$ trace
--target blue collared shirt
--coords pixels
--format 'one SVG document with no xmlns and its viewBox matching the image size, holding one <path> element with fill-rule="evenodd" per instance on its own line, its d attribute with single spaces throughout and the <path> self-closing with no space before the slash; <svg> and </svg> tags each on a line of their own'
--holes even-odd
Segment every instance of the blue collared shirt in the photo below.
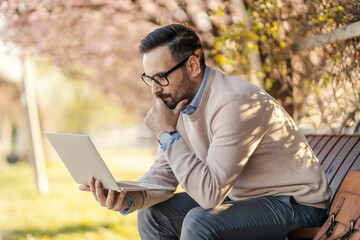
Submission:
<svg viewBox="0 0 360 240">
<path fill-rule="evenodd" d="M 201 85 L 193 100 L 192 100 L 188 106 L 181 110 L 181 114 L 191 115 L 196 111 L 199 105 L 201 100 L 208 80 L 210 73 L 210 68 L 207 66 L 205 66 L 205 70 Z M 174 134 L 163 144 L 161 146 L 162 151 L 164 152 L 175 142 L 183 138 L 182 137 L 178 132 Z M 127 209 L 125 209 L 119 212 L 123 215 L 126 215 L 133 211 L 134 206 L 134 202 L 132 198 L 127 194 L 125 196 L 129 206 L 131 206 Z"/>
</svg>

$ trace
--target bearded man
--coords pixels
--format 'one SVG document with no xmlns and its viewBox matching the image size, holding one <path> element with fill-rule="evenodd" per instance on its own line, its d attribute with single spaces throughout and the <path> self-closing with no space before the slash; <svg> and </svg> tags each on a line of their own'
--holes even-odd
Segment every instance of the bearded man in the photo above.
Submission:
<svg viewBox="0 0 360 240">
<path fill-rule="evenodd" d="M 109 190 L 105 195 L 99 181 L 92 179 L 89 187 L 81 186 L 81 190 L 91 190 L 95 198 L 102 206 L 126 214 L 138 210 L 138 228 L 141 239 L 180 239 L 189 240 L 212 239 L 262 239 L 283 240 L 289 231 L 297 228 L 321 226 L 325 219 L 331 193 L 326 177 L 304 136 L 298 129 L 288 113 L 265 91 L 246 81 L 206 66 L 202 46 L 199 38 L 195 32 L 189 28 L 178 24 L 173 24 L 155 30 L 146 36 L 141 42 L 139 50 L 143 57 L 144 74 L 140 77 L 151 89 L 157 100 L 146 116 L 145 123 L 158 138 L 160 145 L 156 158 L 151 168 L 138 181 L 175 187 L 179 185 L 186 191 L 179 193 L 168 191 L 133 191 L 119 193 Z"/>
</svg>

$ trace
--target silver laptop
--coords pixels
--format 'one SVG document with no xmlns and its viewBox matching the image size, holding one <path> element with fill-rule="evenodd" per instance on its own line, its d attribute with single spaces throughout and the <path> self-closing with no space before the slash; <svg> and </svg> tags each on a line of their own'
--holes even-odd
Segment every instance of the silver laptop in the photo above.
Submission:
<svg viewBox="0 0 360 240">
<path fill-rule="evenodd" d="M 76 134 L 46 133 L 45 134 L 70 173 L 74 180 L 79 184 L 89 185 L 89 177 L 93 177 L 101 182 L 103 188 L 118 191 L 137 191 L 164 190 L 175 191 L 174 187 L 163 186 L 155 184 L 132 181 L 115 181 L 112 175 L 88 135 Z"/>
</svg>

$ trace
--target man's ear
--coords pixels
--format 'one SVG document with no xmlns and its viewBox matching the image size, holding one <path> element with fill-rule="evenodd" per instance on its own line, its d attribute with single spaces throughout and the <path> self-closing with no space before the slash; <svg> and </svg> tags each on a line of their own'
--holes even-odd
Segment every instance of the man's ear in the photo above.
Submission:
<svg viewBox="0 0 360 240">
<path fill-rule="evenodd" d="M 194 78 L 197 78 L 201 73 L 201 69 L 199 59 L 195 56 L 193 55 L 189 58 L 188 63 L 189 61 L 188 67 L 189 75 Z"/>
</svg>

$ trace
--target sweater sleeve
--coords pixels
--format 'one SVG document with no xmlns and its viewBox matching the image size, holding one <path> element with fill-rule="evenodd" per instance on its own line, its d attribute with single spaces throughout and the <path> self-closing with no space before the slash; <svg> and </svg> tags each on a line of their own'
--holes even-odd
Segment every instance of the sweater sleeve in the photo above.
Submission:
<svg viewBox="0 0 360 240">
<path fill-rule="evenodd" d="M 159 147 L 156 158 L 150 169 L 137 181 L 158 184 L 166 186 L 176 187 L 178 186 L 178 182 L 173 173 L 168 163 L 163 154 L 162 149 L 161 151 Z M 170 191 L 130 191 L 126 193 L 134 200 L 134 211 L 148 207 L 167 200 L 172 197 L 174 193 Z"/>
<path fill-rule="evenodd" d="M 170 146 L 164 154 L 180 184 L 190 196 L 204 208 L 211 208 L 220 204 L 224 200 L 231 190 L 236 180 L 241 173 L 244 167 L 264 135 L 263 122 L 263 117 L 260 110 L 261 104 L 257 101 L 249 101 L 249 99 L 239 99 L 229 98 L 228 101 L 224 101 L 222 105 L 216 108 L 210 121 L 208 133 L 203 133 L 209 135 L 211 140 L 205 161 L 200 159 L 190 149 L 184 139 L 179 140 Z M 193 145 L 195 149 L 197 145 Z"/>
</svg>

